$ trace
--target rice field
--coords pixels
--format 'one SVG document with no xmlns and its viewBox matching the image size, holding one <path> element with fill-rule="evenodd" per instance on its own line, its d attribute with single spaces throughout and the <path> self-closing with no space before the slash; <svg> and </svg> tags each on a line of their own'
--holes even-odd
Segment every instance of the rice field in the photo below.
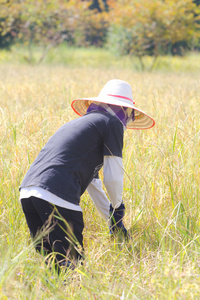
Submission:
<svg viewBox="0 0 200 300">
<path fill-rule="evenodd" d="M 46 63 L 39 65 L 28 65 L 24 63 L 3 62 L 0 66 L 0 209 L 0 299 L 29 299 L 33 300 L 48 299 L 112 299 L 200 299 L 200 293 L 200 131 L 200 91 L 200 71 L 175 71 L 138 72 L 131 68 L 105 65 L 83 66 Z M 132 85 L 136 106 L 150 114 L 156 120 L 156 126 L 152 129 L 144 131 L 127 130 L 125 134 L 123 156 L 125 173 L 123 198 L 126 208 L 125 224 L 132 237 L 132 241 L 128 242 L 110 238 L 108 225 L 100 218 L 87 192 L 82 197 L 81 206 L 83 210 L 85 226 L 84 232 L 85 264 L 72 271 L 57 276 L 45 266 L 44 259 L 35 252 L 20 205 L 18 188 L 27 170 L 40 150 L 52 134 L 64 123 L 77 117 L 70 107 L 71 102 L 74 98 L 96 96 L 107 81 L 116 78 L 127 81 Z"/>
</svg>

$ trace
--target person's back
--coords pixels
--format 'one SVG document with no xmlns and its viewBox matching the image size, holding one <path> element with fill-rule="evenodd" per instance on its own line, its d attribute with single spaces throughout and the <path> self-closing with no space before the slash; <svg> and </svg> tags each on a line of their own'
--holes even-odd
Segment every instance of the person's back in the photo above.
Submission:
<svg viewBox="0 0 200 300">
<path fill-rule="evenodd" d="M 79 204 L 80 198 L 95 175 L 103 165 L 103 158 L 105 155 L 112 156 L 110 155 L 122 157 L 123 139 L 123 127 L 120 121 L 116 117 L 104 112 L 98 111 L 94 111 L 81 117 L 64 124 L 49 140 L 31 166 L 24 179 L 20 188 L 31 186 L 36 186 L 47 190 L 61 198 L 75 204 Z"/>
</svg>

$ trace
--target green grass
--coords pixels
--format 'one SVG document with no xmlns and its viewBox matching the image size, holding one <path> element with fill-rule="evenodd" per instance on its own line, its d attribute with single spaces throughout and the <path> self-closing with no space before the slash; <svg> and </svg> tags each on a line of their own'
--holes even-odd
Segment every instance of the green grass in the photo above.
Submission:
<svg viewBox="0 0 200 300">
<path fill-rule="evenodd" d="M 42 64 L 64 65 L 70 67 L 81 67 L 111 68 L 126 69 L 136 71 L 141 71 L 141 66 L 137 57 L 123 56 L 119 56 L 105 49 L 95 48 L 76 48 L 67 46 L 64 44 L 53 48 L 48 51 L 41 63 Z M 200 55 L 197 53 L 188 53 L 185 57 L 171 56 L 162 56 L 157 59 L 153 71 L 159 71 L 166 72 L 170 71 L 175 72 L 200 72 Z M 30 59 L 30 53 L 27 46 L 15 45 L 9 51 L 3 50 L 0 51 L 0 64 L 5 64 L 9 63 L 14 64 L 27 64 Z M 31 61 L 33 65 L 37 65 L 42 55 L 42 48 L 31 46 Z M 146 72 L 151 68 L 154 58 L 148 56 L 143 58 Z"/>
<path fill-rule="evenodd" d="M 200 250 L 199 163 L 200 159 L 199 148 L 200 120 L 199 71 L 185 71 L 193 57 L 189 57 L 184 66 L 185 72 L 135 72 L 131 67 L 124 68 L 118 65 L 84 66 L 56 63 L 44 62 L 40 65 L 33 65 L 5 60 L 1 63 L 0 84 L 0 210 L 0 299 L 153 299 L 200 299 Z M 118 78 L 128 81 L 133 87 L 136 105 L 154 117 L 157 125 L 152 129 L 145 131 L 126 131 L 124 143 L 124 168 L 126 172 L 124 179 L 124 200 L 126 207 L 125 223 L 132 236 L 132 242 L 128 243 L 111 239 L 107 225 L 99 216 L 87 193 L 83 195 L 81 205 L 84 212 L 85 230 L 84 228 L 85 265 L 77 268 L 76 272 L 69 271 L 58 278 L 46 268 L 43 258 L 36 254 L 30 239 L 28 229 L 18 199 L 19 195 L 18 188 L 29 166 L 48 139 L 59 127 L 67 121 L 77 117 L 70 108 L 71 100 L 81 96 L 96 96 L 107 81 L 113 78 Z"/>
</svg>

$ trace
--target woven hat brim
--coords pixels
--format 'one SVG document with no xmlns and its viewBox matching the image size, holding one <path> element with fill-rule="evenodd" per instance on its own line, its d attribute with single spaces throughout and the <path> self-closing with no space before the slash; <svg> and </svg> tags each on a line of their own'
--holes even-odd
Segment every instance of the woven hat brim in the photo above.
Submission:
<svg viewBox="0 0 200 300">
<path fill-rule="evenodd" d="M 115 100 L 112 104 L 111 101 L 100 101 L 103 103 L 111 104 L 126 107 L 130 107 L 128 108 L 134 109 L 135 119 L 135 120 L 128 123 L 127 128 L 130 129 L 148 129 L 152 128 L 155 124 L 155 122 L 152 117 L 151 117 L 147 114 L 141 110 L 132 105 L 122 103 L 120 100 L 115 99 Z M 96 97 L 92 98 L 85 98 L 75 99 L 71 104 L 72 109 L 80 116 L 82 116 L 86 114 L 87 110 L 91 103 L 95 102 L 99 102 L 99 99 Z"/>
</svg>

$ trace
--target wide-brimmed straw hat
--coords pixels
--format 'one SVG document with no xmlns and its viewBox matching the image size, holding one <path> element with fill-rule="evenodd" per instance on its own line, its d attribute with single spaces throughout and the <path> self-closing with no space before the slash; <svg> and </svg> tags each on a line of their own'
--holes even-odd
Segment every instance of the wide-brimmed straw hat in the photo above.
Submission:
<svg viewBox="0 0 200 300">
<path fill-rule="evenodd" d="M 135 118 L 127 124 L 127 128 L 132 129 L 147 129 L 152 128 L 155 124 L 155 122 L 152 117 L 151 117 L 141 110 L 134 106 L 135 102 L 133 100 L 132 89 L 129 83 L 118 79 L 114 79 L 109 81 L 108 81 L 101 91 L 98 97 L 86 98 L 82 98 L 76 99 L 72 102 L 71 107 L 77 114 L 81 116 L 86 114 L 87 110 L 91 103 L 95 102 L 99 102 L 106 103 L 112 105 L 116 105 L 122 107 L 127 107 L 133 109 Z"/>
</svg>

